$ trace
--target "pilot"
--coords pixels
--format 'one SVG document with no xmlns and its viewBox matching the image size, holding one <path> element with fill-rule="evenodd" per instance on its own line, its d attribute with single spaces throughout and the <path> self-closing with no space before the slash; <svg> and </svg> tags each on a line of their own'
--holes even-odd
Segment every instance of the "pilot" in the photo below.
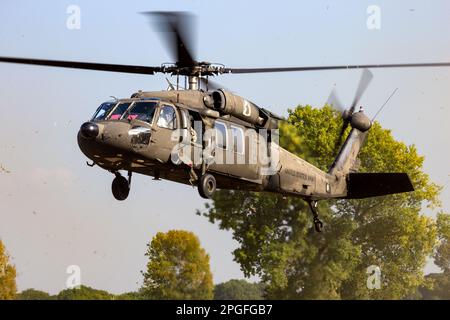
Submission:
<svg viewBox="0 0 450 320">
<path fill-rule="evenodd" d="M 174 126 L 174 112 L 172 108 L 166 106 L 161 109 L 158 121 L 158 126 L 172 129 Z"/>
</svg>

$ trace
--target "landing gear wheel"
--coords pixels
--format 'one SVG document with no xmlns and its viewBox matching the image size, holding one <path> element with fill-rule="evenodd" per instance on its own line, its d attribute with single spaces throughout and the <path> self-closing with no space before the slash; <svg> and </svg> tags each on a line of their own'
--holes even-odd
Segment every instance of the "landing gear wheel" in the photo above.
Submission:
<svg viewBox="0 0 450 320">
<path fill-rule="evenodd" d="M 126 199 L 128 197 L 130 189 L 129 182 L 126 178 L 120 175 L 116 175 L 112 183 L 112 191 L 113 195 L 117 200 L 122 201 Z"/>
<path fill-rule="evenodd" d="M 311 201 L 308 201 L 309 206 L 313 215 L 313 221 L 316 232 L 322 232 L 323 227 L 323 223 L 322 222 L 319 218 L 319 215 L 317 207 L 317 201 L 313 200 L 314 201 L 309 200 Z"/>
<path fill-rule="evenodd" d="M 213 175 L 209 174 L 205 174 L 200 177 L 200 178 L 198 182 L 198 189 L 200 196 L 206 199 L 211 199 L 216 189 L 216 181 Z"/>
<path fill-rule="evenodd" d="M 323 224 L 320 220 L 321 219 L 315 218 L 314 221 L 315 230 L 318 232 L 322 232 Z"/>
</svg>

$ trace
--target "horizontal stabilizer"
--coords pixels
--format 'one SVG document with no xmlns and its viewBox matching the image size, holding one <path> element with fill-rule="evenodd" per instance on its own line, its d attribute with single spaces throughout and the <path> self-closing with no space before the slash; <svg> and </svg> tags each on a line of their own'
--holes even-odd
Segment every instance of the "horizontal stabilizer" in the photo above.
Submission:
<svg viewBox="0 0 450 320">
<path fill-rule="evenodd" d="M 414 188 L 407 174 L 405 173 L 349 173 L 347 177 L 347 186 L 348 190 L 346 199 L 355 199 L 373 197 L 398 193 L 414 191 Z"/>
</svg>

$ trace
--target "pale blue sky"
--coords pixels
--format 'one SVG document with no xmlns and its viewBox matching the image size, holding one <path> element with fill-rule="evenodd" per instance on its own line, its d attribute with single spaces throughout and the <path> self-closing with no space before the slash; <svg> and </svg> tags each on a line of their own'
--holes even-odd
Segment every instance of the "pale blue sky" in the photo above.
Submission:
<svg viewBox="0 0 450 320">
<path fill-rule="evenodd" d="M 17 264 L 19 289 L 33 287 L 55 293 L 65 287 L 67 265 L 76 264 L 81 267 L 83 284 L 116 292 L 136 290 L 141 282 L 140 270 L 144 269 L 146 244 L 156 232 L 174 229 L 186 229 L 195 232 L 210 255 L 215 283 L 243 276 L 230 252 L 237 246 L 229 234 L 195 214 L 195 209 L 202 208 L 204 202 L 191 187 L 163 181 L 156 182 L 145 176 L 135 176 L 130 197 L 123 203 L 116 202 L 110 193 L 111 173 L 85 166 L 86 159 L 78 149 L 76 135 L 80 124 L 91 116 L 97 106 L 111 95 L 125 97 L 138 90 L 157 90 L 167 88 L 163 75 L 147 76 L 0 64 L 0 113 L 2 117 L 0 148 L 0 161 L 11 173 L 0 173 L 0 235 Z M 198 58 L 232 67 L 253 67 L 450 61 L 450 3 L 446 1 L 179 1 L 5 1 L 0 3 L 0 55 L 128 64 L 158 65 L 171 60 L 158 36 L 138 12 L 157 10 L 186 10 L 198 15 Z M 450 68 L 373 70 L 374 80 L 361 102 L 369 115 L 374 114 L 395 87 L 400 88 L 378 120 L 400 140 L 416 144 L 420 153 L 426 156 L 425 168 L 435 182 L 445 186 L 442 195 L 445 211 L 450 212 L 450 130 L 448 124 L 450 116 Z M 334 85 L 344 103 L 350 103 L 360 75 L 360 71 L 326 71 L 301 73 L 223 76 L 216 80 L 243 96 L 280 114 L 286 114 L 287 108 L 300 104 L 323 105 Z M 66 7 L 73 3 L 81 8 L 81 30 L 66 29 Z M 381 30 L 368 30 L 366 9 L 371 3 L 381 7 Z"/>
</svg>

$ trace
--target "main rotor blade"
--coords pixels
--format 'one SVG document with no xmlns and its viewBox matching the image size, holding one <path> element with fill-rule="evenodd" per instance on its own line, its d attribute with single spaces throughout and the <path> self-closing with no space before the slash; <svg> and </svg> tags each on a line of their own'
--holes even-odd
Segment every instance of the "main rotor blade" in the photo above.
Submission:
<svg viewBox="0 0 450 320">
<path fill-rule="evenodd" d="M 361 76 L 356 93 L 350 108 L 350 112 L 353 113 L 357 104 L 367 88 L 371 81 L 373 77 L 373 75 L 368 69 L 364 69 Z"/>
<path fill-rule="evenodd" d="M 79 69 L 102 71 L 117 72 L 123 73 L 142 74 L 153 74 L 156 72 L 162 72 L 161 67 L 151 67 L 147 66 L 127 65 L 109 64 L 99 63 L 81 62 L 71 61 L 51 60 L 35 59 L 21 58 L 11 57 L 0 57 L 0 62 L 34 65 L 57 67 Z"/>
<path fill-rule="evenodd" d="M 157 29 L 168 34 L 163 38 L 168 46 L 172 56 L 180 67 L 192 66 L 196 64 L 195 58 L 193 53 L 193 43 L 192 38 L 194 34 L 193 30 L 194 19 L 193 21 L 194 16 L 185 12 L 144 12 L 142 13 L 150 17 L 155 17 L 158 19 L 152 19 Z"/>
<path fill-rule="evenodd" d="M 269 68 L 224 68 L 223 73 L 245 74 L 252 73 L 260 73 L 283 72 L 306 71 L 330 70 L 353 69 L 378 68 L 400 68 L 423 67 L 450 67 L 450 62 L 443 62 L 441 63 L 421 63 L 399 64 L 377 64 L 355 65 L 347 65 L 325 66 L 299 67 L 291 67 Z"/>
</svg>

